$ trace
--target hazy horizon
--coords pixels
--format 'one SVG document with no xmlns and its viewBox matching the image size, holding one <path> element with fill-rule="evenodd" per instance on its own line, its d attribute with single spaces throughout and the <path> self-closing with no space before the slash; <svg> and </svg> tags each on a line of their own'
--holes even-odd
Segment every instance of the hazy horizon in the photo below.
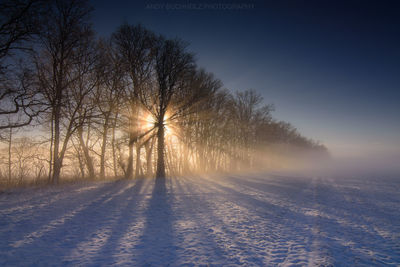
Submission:
<svg viewBox="0 0 400 267">
<path fill-rule="evenodd" d="M 210 5 L 211 1 L 140 1 L 126 3 L 122 1 L 91 1 L 94 7 L 93 26 L 100 36 L 108 36 L 123 22 L 134 24 L 138 23 L 167 36 L 180 38 L 190 43 L 189 49 L 195 53 L 199 65 L 212 72 L 231 90 L 255 89 L 263 95 L 264 101 L 275 105 L 274 117 L 292 123 L 305 136 L 324 143 L 335 158 L 373 158 L 400 157 L 400 123 L 398 119 L 400 114 L 398 85 L 400 81 L 398 76 L 400 55 L 398 48 L 400 44 L 400 30 L 399 5 L 394 1 L 388 1 L 378 6 L 378 2 L 348 1 L 344 2 L 298 1 L 284 1 L 277 3 L 258 1 L 220 1 L 226 4 L 248 4 L 240 8 L 223 8 Z M 202 9 L 193 4 L 207 7 Z"/>
</svg>

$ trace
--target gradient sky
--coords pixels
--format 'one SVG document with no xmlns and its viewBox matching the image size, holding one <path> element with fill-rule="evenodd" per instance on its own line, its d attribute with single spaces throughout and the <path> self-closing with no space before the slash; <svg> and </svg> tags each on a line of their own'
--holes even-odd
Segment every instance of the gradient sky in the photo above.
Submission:
<svg viewBox="0 0 400 267">
<path fill-rule="evenodd" d="M 302 134 L 324 143 L 334 156 L 361 156 L 375 154 L 400 155 L 400 1 L 345 1 L 341 2 L 324 0 L 314 1 L 295 0 L 291 1 L 194 1 L 115 1 L 91 1 L 95 9 L 92 18 L 95 30 L 102 36 L 108 36 L 123 22 L 140 23 L 152 30 L 172 38 L 178 37 L 191 43 L 189 49 L 196 54 L 198 64 L 216 75 L 231 90 L 255 89 L 262 94 L 266 103 L 272 103 L 277 107 L 273 117 L 293 123 Z M 200 9 L 186 8 L 168 9 L 165 5 L 192 3 L 202 4 L 215 3 L 248 3 L 253 5 L 243 9 L 232 9 L 210 8 Z M 156 4 L 161 8 L 150 7 L 149 4 Z"/>
</svg>

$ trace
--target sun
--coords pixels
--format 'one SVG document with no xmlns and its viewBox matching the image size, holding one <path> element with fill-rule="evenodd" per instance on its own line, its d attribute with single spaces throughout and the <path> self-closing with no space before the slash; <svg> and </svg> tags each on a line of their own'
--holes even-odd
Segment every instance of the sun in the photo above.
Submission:
<svg viewBox="0 0 400 267">
<path fill-rule="evenodd" d="M 144 116 L 143 117 L 141 125 L 142 130 L 146 131 L 150 131 L 156 129 L 157 124 L 157 120 L 153 114 L 149 113 Z M 165 114 L 163 125 L 164 125 L 164 132 L 165 136 L 173 136 L 174 134 L 174 126 L 171 124 L 173 124 L 170 119 L 170 115 L 167 111 L 167 114 Z"/>
<path fill-rule="evenodd" d="M 145 117 L 143 125 L 144 130 L 149 130 L 154 128 L 156 123 L 156 121 L 153 115 L 151 114 L 149 114 Z"/>
</svg>

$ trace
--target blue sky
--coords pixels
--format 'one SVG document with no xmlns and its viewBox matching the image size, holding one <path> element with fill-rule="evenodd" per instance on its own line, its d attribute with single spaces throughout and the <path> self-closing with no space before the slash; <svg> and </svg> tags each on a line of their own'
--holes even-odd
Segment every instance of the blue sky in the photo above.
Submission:
<svg viewBox="0 0 400 267">
<path fill-rule="evenodd" d="M 92 1 L 95 10 L 92 17 L 94 27 L 100 35 L 108 36 L 123 22 L 140 23 L 152 30 L 170 37 L 178 37 L 190 43 L 190 50 L 196 54 L 198 64 L 216 75 L 231 90 L 255 89 L 262 94 L 266 103 L 272 103 L 276 106 L 275 118 L 293 123 L 304 135 L 326 144 L 334 156 L 357 156 L 369 154 L 383 154 L 400 155 L 400 4 L 395 1 L 304 1 L 300 0 L 271 2 L 267 1 L 214 1 L 220 3 L 230 4 L 241 3 L 252 4 L 248 8 L 240 9 L 207 8 L 201 9 L 185 8 L 167 9 L 165 5 L 184 4 L 207 4 L 213 1 L 116 1 Z M 149 8 L 149 4 L 158 4 L 161 8 Z"/>
</svg>

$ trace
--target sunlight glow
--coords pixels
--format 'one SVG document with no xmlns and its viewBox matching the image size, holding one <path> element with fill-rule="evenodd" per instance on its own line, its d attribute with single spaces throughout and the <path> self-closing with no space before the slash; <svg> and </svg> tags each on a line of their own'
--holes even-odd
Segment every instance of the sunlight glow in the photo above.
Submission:
<svg viewBox="0 0 400 267">
<path fill-rule="evenodd" d="M 166 123 L 164 124 L 165 128 L 165 135 L 167 136 L 171 136 L 173 135 L 173 131 L 171 127 L 170 127 L 168 123 Z"/>
<path fill-rule="evenodd" d="M 152 114 L 148 114 L 145 118 L 143 127 L 145 131 L 146 130 L 149 130 L 155 127 L 155 123 L 156 123 L 154 116 Z"/>
<path fill-rule="evenodd" d="M 141 127 L 143 131 L 148 131 L 153 129 L 156 128 L 156 119 L 153 114 L 149 113 L 146 115 L 144 115 L 144 119 L 142 119 Z M 169 121 L 170 115 L 168 112 L 165 114 L 164 121 L 164 126 L 165 132 L 164 130 L 165 136 L 170 137 L 174 135 L 174 132 L 172 124 L 170 120 Z"/>
<path fill-rule="evenodd" d="M 172 128 L 171 121 L 169 120 L 171 116 L 169 112 L 167 111 L 164 117 L 165 134 L 167 136 L 171 136 L 175 133 L 174 132 Z"/>
</svg>

